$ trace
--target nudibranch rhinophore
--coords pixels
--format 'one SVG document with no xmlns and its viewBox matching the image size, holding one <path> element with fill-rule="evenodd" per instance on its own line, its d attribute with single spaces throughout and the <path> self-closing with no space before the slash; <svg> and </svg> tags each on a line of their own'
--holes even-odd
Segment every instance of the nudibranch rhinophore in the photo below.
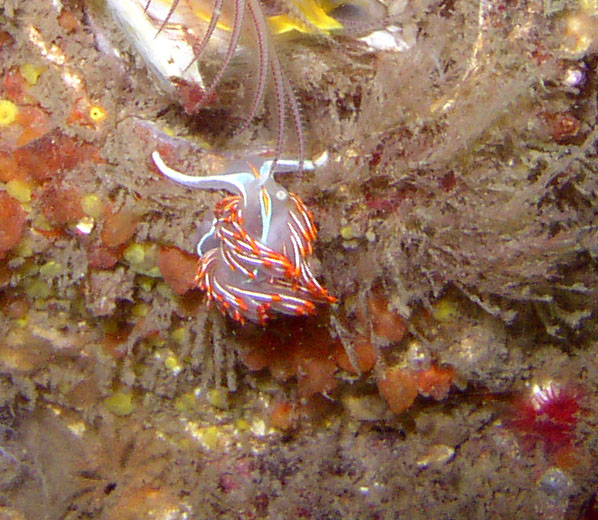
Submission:
<svg viewBox="0 0 598 520">
<path fill-rule="evenodd" d="M 199 262 L 195 285 L 205 291 L 209 301 L 213 301 L 221 312 L 242 323 L 247 320 L 264 325 L 274 312 L 290 315 L 301 316 L 315 313 L 315 303 L 333 303 L 337 300 L 322 287 L 312 274 L 309 261 L 312 254 L 316 231 L 311 213 L 297 195 L 289 192 L 274 180 L 274 173 L 292 172 L 302 168 L 299 160 L 266 159 L 257 155 L 233 162 L 223 174 L 200 177 L 190 176 L 169 168 L 156 150 L 151 156 L 160 172 L 174 181 L 189 187 L 203 189 L 221 189 L 235 194 L 221 200 L 216 204 L 211 228 L 200 240 L 197 246 Z M 311 161 L 303 161 L 303 170 L 313 170 L 318 164 Z"/>
</svg>

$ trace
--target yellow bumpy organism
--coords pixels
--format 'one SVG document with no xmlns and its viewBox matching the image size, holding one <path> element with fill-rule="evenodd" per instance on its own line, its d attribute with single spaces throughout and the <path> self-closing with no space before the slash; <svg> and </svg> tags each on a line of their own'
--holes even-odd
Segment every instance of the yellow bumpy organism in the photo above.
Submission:
<svg viewBox="0 0 598 520">
<path fill-rule="evenodd" d="M 17 105 L 8 100 L 0 100 L 0 127 L 7 126 L 11 124 L 16 120 L 19 110 Z"/>
</svg>

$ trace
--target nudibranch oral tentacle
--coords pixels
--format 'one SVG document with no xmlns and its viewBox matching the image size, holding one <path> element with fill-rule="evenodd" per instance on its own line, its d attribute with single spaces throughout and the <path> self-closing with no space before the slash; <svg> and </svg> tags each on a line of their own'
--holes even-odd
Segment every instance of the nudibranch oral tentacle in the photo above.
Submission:
<svg viewBox="0 0 598 520">
<path fill-rule="evenodd" d="M 297 195 L 289 192 L 275 181 L 274 174 L 297 171 L 303 162 L 303 170 L 313 170 L 318 164 L 311 161 L 275 160 L 254 156 L 231 163 L 223 174 L 200 177 L 186 175 L 167 166 L 156 150 L 151 156 L 160 172 L 176 182 L 192 188 L 224 190 L 233 193 L 218 202 L 214 210 L 214 220 L 210 229 L 200 240 L 197 246 L 199 261 L 195 284 L 206 292 L 209 301 L 214 303 L 221 312 L 240 322 L 251 321 L 263 325 L 274 313 L 301 316 L 315 313 L 315 303 L 333 303 L 337 300 L 321 286 L 312 273 L 309 262 L 316 236 L 316 230 L 311 213 Z"/>
</svg>

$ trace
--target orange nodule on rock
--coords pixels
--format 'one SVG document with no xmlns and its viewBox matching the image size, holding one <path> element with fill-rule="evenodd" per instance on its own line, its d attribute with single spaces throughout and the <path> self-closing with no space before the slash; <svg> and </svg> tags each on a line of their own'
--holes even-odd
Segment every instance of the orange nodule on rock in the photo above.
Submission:
<svg viewBox="0 0 598 520">
<path fill-rule="evenodd" d="M 88 258 L 89 267 L 97 269 L 110 269 L 117 263 L 121 256 L 123 250 L 115 250 L 107 247 L 100 243 L 90 246 L 87 256 Z"/>
<path fill-rule="evenodd" d="M 285 356 L 281 354 L 277 347 L 277 342 L 268 336 L 270 335 L 266 332 L 262 338 L 261 342 L 252 346 L 241 354 L 242 361 L 249 370 L 254 371 L 258 371 L 267 368 L 271 368 L 277 364 L 278 358 L 285 359 Z M 290 365 L 290 357 L 288 357 L 289 361 L 289 369 L 284 371 L 277 376 L 273 373 L 277 379 L 285 380 L 292 375 L 293 371 Z"/>
<path fill-rule="evenodd" d="M 292 404 L 288 402 L 282 402 L 280 401 L 273 404 L 270 411 L 269 423 L 271 427 L 283 430 L 288 430 L 292 428 L 295 420 L 295 416 Z"/>
<path fill-rule="evenodd" d="M 564 446 L 557 449 L 553 456 L 554 463 L 560 468 L 564 470 L 570 470 L 576 466 L 581 462 L 580 454 L 575 446 L 570 445 Z"/>
<path fill-rule="evenodd" d="M 178 308 L 177 313 L 182 317 L 195 317 L 199 311 L 205 304 L 204 292 L 196 291 L 189 291 L 180 297 L 178 304 Z"/>
<path fill-rule="evenodd" d="M 373 368 L 376 362 L 378 354 L 376 347 L 363 336 L 357 334 L 353 343 L 353 348 L 355 359 L 359 372 L 363 373 L 368 372 Z M 359 374 L 351 362 L 343 346 L 339 344 L 335 350 L 335 358 L 337 363 L 340 368 L 354 375 Z"/>
<path fill-rule="evenodd" d="M 418 394 L 418 385 L 417 378 L 408 370 L 397 368 L 389 368 L 384 372 L 382 376 L 378 381 L 378 388 L 380 393 L 386 401 L 392 412 L 399 414 L 408 409 L 414 402 Z"/>
<path fill-rule="evenodd" d="M 4 258 L 7 252 L 19 242 L 25 227 L 26 215 L 19 202 L 5 192 L 0 191 L 0 259 Z"/>
<path fill-rule="evenodd" d="M 52 223 L 59 226 L 75 223 L 85 215 L 81 206 L 81 195 L 75 187 L 59 186 L 53 184 L 44 187 L 41 197 L 42 207 L 42 211 L 45 217 Z"/>
<path fill-rule="evenodd" d="M 331 359 L 313 358 L 304 360 L 300 365 L 298 372 L 298 391 L 300 397 L 309 397 L 317 393 L 327 394 L 337 386 L 337 381 L 334 375 L 337 369 L 336 364 Z"/>
<path fill-rule="evenodd" d="M 552 139 L 558 143 L 562 143 L 568 139 L 574 137 L 578 134 L 581 125 L 579 120 L 574 115 L 567 112 L 543 112 L 541 116 L 547 127 L 548 132 Z"/>
<path fill-rule="evenodd" d="M 75 102 L 71 110 L 66 119 L 66 125 L 78 125 L 91 126 L 91 122 L 89 118 L 88 109 L 88 103 L 81 99 Z"/>
<path fill-rule="evenodd" d="M 121 347 L 126 340 L 126 336 L 124 337 L 120 334 L 108 334 L 102 339 L 101 344 L 104 351 L 113 358 L 118 360 L 124 358 L 127 350 Z"/>
<path fill-rule="evenodd" d="M 271 330 L 268 330 L 259 335 L 258 341 L 255 341 L 256 338 L 249 338 L 249 348 L 240 354 L 242 361 L 250 371 L 258 371 L 268 367 L 272 375 L 278 380 L 283 381 L 295 375 L 296 371 L 295 358 L 294 354 L 295 350 L 293 341 L 286 342 Z"/>
<path fill-rule="evenodd" d="M 455 372 L 452 367 L 444 367 L 433 365 L 428 369 L 416 371 L 414 375 L 416 376 L 418 389 L 422 395 L 431 397 L 437 400 L 442 400 L 446 398 L 450 390 L 451 385 L 454 378 Z"/>
<path fill-rule="evenodd" d="M 12 294 L 6 294 L 2 297 L 0 297 L 0 309 L 7 317 L 15 319 L 21 319 L 27 316 L 30 304 L 28 300 L 23 296 Z"/>
<path fill-rule="evenodd" d="M 13 153 L 0 151 L 0 182 L 8 182 L 14 179 L 23 179 L 27 176 L 19 167 Z"/>
<path fill-rule="evenodd" d="M 24 103 L 25 99 L 25 90 L 26 86 L 25 81 L 21 73 L 18 69 L 10 71 L 5 75 L 1 90 L 4 96 L 15 103 Z"/>
<path fill-rule="evenodd" d="M 40 129 L 29 127 L 25 127 L 21 133 L 17 141 L 17 146 L 21 147 L 41 137 L 43 134 Z"/>
<path fill-rule="evenodd" d="M 2 288 L 10 283 L 12 272 L 7 266 L 5 261 L 0 261 L 0 288 Z"/>
<path fill-rule="evenodd" d="M 75 30 L 79 28 L 79 22 L 72 12 L 66 9 L 62 9 L 61 13 L 58 16 L 58 23 L 67 34 L 74 32 Z"/>
<path fill-rule="evenodd" d="M 83 143 L 74 138 L 69 137 L 60 133 L 50 133 L 20 148 L 14 153 L 18 166 L 24 170 L 32 178 L 41 182 L 54 177 L 59 171 L 72 169 L 79 164 L 90 160 L 96 163 L 102 162 L 97 147 L 88 143 Z"/>
<path fill-rule="evenodd" d="M 408 409 L 413 403 L 419 394 L 438 400 L 444 400 L 448 395 L 456 371 L 451 367 L 442 367 L 434 365 L 425 370 L 414 370 L 407 368 L 392 367 L 385 370 L 378 380 L 378 388 L 380 393 L 387 402 L 391 411 L 398 414 Z"/>
<path fill-rule="evenodd" d="M 370 315 L 374 334 L 379 337 L 394 343 L 401 341 L 407 331 L 407 327 L 403 319 L 394 311 L 388 310 L 388 302 L 386 298 L 373 292 L 368 298 L 368 308 Z"/>
<path fill-rule="evenodd" d="M 267 330 L 260 334 L 253 334 L 245 339 L 248 348 L 241 353 L 242 362 L 251 370 L 259 370 L 267 368 L 275 379 L 284 381 L 292 377 L 297 377 L 299 395 L 304 398 L 320 393 L 328 393 L 336 387 L 337 381 L 335 374 L 338 368 L 335 358 L 335 354 L 339 346 L 339 341 L 331 337 L 328 328 L 313 320 L 297 320 L 289 329 L 289 322 L 280 320 L 272 322 Z"/>
<path fill-rule="evenodd" d="M 166 282 L 176 294 L 182 295 L 191 289 L 195 286 L 194 280 L 197 272 L 197 258 L 176 248 L 162 248 L 158 254 L 158 265 L 163 277 Z"/>
<path fill-rule="evenodd" d="M 7 47 L 13 44 L 14 43 L 14 39 L 11 34 L 6 31 L 1 30 L 3 31 L 0 31 L 0 49 Z"/>
<path fill-rule="evenodd" d="M 49 117 L 41 108 L 33 106 L 25 106 L 19 108 L 19 112 L 16 120 L 23 128 L 23 130 L 17 141 L 17 146 L 22 147 L 47 134 L 50 130 L 50 122 Z"/>
<path fill-rule="evenodd" d="M 107 247 L 112 248 L 119 246 L 132 238 L 136 230 L 138 222 L 137 215 L 132 211 L 124 208 L 115 212 L 107 209 L 100 236 L 102 241 Z"/>
</svg>

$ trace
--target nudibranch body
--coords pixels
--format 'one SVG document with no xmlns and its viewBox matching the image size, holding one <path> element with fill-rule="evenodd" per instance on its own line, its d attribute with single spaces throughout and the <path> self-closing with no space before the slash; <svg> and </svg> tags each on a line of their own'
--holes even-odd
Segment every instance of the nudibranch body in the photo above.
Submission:
<svg viewBox="0 0 598 520">
<path fill-rule="evenodd" d="M 312 274 L 309 263 L 316 234 L 312 214 L 295 194 L 289 192 L 275 181 L 273 174 L 294 171 L 300 168 L 300 161 L 279 159 L 275 161 L 256 156 L 233 162 L 222 175 L 198 177 L 186 175 L 169 168 L 163 161 L 157 151 L 152 156 L 157 167 L 164 175 L 185 186 L 202 189 L 222 189 L 236 194 L 224 198 L 215 205 L 213 226 L 198 242 L 199 264 L 195 284 L 206 292 L 209 301 L 214 301 L 220 311 L 241 322 L 247 320 L 264 325 L 273 312 L 299 316 L 315 313 L 315 303 L 332 303 L 336 301 L 319 283 Z M 303 170 L 310 170 L 316 166 L 312 161 L 303 161 Z"/>
</svg>

